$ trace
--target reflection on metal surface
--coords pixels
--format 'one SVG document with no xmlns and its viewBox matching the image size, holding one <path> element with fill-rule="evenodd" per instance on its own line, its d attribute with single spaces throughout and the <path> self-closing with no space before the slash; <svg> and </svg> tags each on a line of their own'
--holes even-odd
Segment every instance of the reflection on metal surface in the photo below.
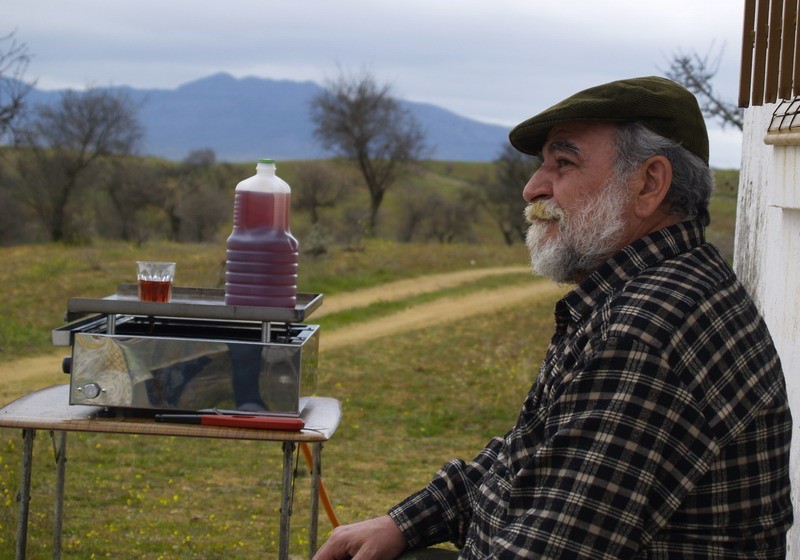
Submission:
<svg viewBox="0 0 800 560">
<path fill-rule="evenodd" d="M 236 410 L 277 414 L 296 414 L 300 412 L 300 397 L 312 395 L 316 386 L 318 342 L 318 325 L 275 325 L 269 342 L 262 342 L 260 326 L 234 322 L 196 325 L 190 322 L 165 319 L 133 318 L 126 321 L 117 320 L 116 334 L 100 332 L 73 332 L 70 403 L 141 409 L 191 411 L 209 409 Z"/>
</svg>

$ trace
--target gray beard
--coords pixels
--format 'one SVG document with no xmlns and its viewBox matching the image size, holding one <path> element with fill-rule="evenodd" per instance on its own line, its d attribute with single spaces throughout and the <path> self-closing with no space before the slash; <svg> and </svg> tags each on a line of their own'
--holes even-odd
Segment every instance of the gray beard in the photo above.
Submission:
<svg viewBox="0 0 800 560">
<path fill-rule="evenodd" d="M 562 210 L 558 225 L 558 232 L 550 239 L 546 238 L 548 226 L 553 222 L 537 220 L 531 222 L 526 235 L 526 244 L 529 250 L 532 270 L 537 274 L 549 278 L 558 283 L 575 283 L 596 269 L 617 251 L 624 227 L 623 213 L 628 199 L 627 183 L 611 178 L 595 198 L 582 208 L 569 215 Z"/>
</svg>

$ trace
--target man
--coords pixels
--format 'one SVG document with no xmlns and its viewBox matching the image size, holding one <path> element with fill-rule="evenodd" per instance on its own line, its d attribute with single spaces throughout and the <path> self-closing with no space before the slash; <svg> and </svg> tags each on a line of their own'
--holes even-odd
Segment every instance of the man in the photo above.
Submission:
<svg viewBox="0 0 800 560">
<path fill-rule="evenodd" d="M 762 319 L 727 263 L 703 237 L 712 187 L 706 126 L 695 98 L 681 86 L 660 77 L 616 81 L 580 92 L 513 128 L 509 139 L 518 150 L 541 157 L 541 165 L 523 190 L 530 227 L 527 238 L 534 272 L 577 286 L 555 305 L 556 331 L 539 373 L 515 425 L 505 436 L 493 439 L 472 462 L 452 461 L 444 465 L 428 486 L 391 509 L 386 516 L 336 529 L 316 558 L 385 559 L 445 541 L 454 541 L 464 558 L 785 558 L 785 534 L 792 522 L 788 469 L 791 420 L 780 362 Z"/>
</svg>

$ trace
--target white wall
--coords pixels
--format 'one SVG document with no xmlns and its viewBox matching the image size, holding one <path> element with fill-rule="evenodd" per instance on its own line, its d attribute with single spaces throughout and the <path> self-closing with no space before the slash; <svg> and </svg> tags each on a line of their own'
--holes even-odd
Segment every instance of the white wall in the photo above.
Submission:
<svg viewBox="0 0 800 560">
<path fill-rule="evenodd" d="M 776 104 L 746 109 L 734 255 L 734 267 L 739 277 L 748 289 L 765 318 L 779 352 L 786 378 L 794 423 L 793 442 L 791 456 L 792 497 L 795 515 L 795 525 L 790 532 L 787 558 L 800 559 L 800 144 L 800 138 L 784 135 L 778 144 L 765 144 L 765 136 Z"/>
</svg>

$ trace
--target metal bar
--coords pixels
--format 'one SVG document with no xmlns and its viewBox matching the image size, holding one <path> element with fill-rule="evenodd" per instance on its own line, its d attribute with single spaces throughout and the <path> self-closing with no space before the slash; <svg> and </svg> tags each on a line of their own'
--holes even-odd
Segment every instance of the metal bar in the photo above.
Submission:
<svg viewBox="0 0 800 560">
<path fill-rule="evenodd" d="M 309 544 L 309 558 L 313 558 L 317 550 L 318 526 L 321 472 L 321 462 L 322 442 L 312 444 L 312 459 L 310 509 Z"/>
<path fill-rule="evenodd" d="M 111 313 L 107 315 L 107 334 L 112 335 L 116 333 L 116 314 Z"/>
<path fill-rule="evenodd" d="M 27 534 L 29 512 L 30 494 L 30 488 L 32 468 L 33 452 L 33 443 L 35 435 L 35 430 L 31 429 L 23 429 L 22 433 L 23 439 L 23 456 L 20 486 L 17 497 L 18 503 L 18 517 L 16 551 L 16 560 L 24 560 L 26 556 Z"/>
<path fill-rule="evenodd" d="M 741 65 L 739 97 L 738 107 L 743 108 L 750 106 L 750 92 L 752 84 L 752 76 L 755 38 L 755 22 L 756 0 L 745 0 L 742 42 Z"/>
<path fill-rule="evenodd" d="M 56 472 L 55 504 L 54 509 L 53 550 L 53 560 L 60 560 L 62 551 L 62 533 L 64 510 L 65 478 L 66 466 L 66 455 L 67 431 L 60 431 L 58 434 L 58 444 L 55 443 L 55 434 L 51 431 L 51 438 L 54 438 L 54 448 L 56 453 L 55 458 L 57 467 Z"/>
<path fill-rule="evenodd" d="M 283 442 L 282 446 L 284 455 L 283 468 L 282 495 L 280 513 L 281 517 L 280 526 L 279 560 L 288 560 L 289 556 L 289 541 L 290 525 L 292 510 L 293 488 L 294 473 L 293 456 L 295 448 L 294 442 Z"/>
<path fill-rule="evenodd" d="M 262 323 L 262 343 L 269 343 L 271 339 L 271 322 L 266 321 Z"/>
</svg>

